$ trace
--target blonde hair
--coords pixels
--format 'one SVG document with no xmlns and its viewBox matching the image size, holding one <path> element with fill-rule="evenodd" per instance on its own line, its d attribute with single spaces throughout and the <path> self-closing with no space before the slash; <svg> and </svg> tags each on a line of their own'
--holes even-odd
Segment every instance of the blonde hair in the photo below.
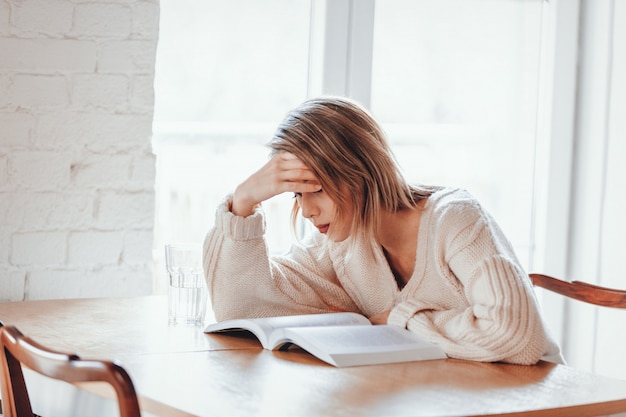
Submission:
<svg viewBox="0 0 626 417">
<path fill-rule="evenodd" d="M 286 115 L 269 144 L 273 154 L 282 151 L 292 153 L 311 169 L 320 182 L 324 191 L 337 205 L 337 217 L 344 219 L 348 214 L 345 209 L 350 206 L 354 211 L 350 231 L 351 238 L 360 233 L 373 240 L 377 235 L 378 219 L 383 211 L 393 212 L 415 207 L 419 201 L 431 195 L 435 188 L 410 186 L 405 181 L 384 133 L 381 127 L 366 109 L 354 101 L 339 97 L 322 97 L 307 100 Z M 300 207 L 295 202 L 292 219 L 294 224 Z"/>
</svg>

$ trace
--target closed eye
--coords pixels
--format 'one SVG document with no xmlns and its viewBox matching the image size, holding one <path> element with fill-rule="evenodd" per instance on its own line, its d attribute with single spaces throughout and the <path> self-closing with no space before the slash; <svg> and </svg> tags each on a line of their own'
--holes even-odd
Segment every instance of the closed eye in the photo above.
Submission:
<svg viewBox="0 0 626 417">
<path fill-rule="evenodd" d="M 293 196 L 293 198 L 295 198 L 302 197 L 302 193 L 300 192 L 295 192 Z M 318 194 L 322 192 L 324 190 L 322 189 L 319 190 L 311 193 L 312 194 Z"/>
</svg>

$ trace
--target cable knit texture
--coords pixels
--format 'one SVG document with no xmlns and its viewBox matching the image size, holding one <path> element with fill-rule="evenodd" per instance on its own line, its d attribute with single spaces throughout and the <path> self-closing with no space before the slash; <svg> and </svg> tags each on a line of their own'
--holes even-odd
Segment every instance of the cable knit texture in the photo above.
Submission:
<svg viewBox="0 0 626 417">
<path fill-rule="evenodd" d="M 449 189 L 439 190 L 428 199 L 420 223 L 415 270 L 407 285 L 400 291 L 381 249 L 375 248 L 373 257 L 370 242 L 358 238 L 354 245 L 345 242 L 326 242 L 326 236 L 316 232 L 300 244 L 295 244 L 286 255 L 270 256 L 264 237 L 265 223 L 262 208 L 246 218 L 233 215 L 229 209 L 230 195 L 217 209 L 215 226 L 208 232 L 204 247 L 204 265 L 215 315 L 218 320 L 234 318 L 305 314 L 338 311 L 354 311 L 368 316 L 391 310 L 388 323 L 404 327 L 441 346 L 450 357 L 480 361 L 500 361 L 519 364 L 534 364 L 540 359 L 563 363 L 563 359 L 541 316 L 531 283 L 516 257 L 511 245 L 490 215 L 465 190 Z"/>
</svg>

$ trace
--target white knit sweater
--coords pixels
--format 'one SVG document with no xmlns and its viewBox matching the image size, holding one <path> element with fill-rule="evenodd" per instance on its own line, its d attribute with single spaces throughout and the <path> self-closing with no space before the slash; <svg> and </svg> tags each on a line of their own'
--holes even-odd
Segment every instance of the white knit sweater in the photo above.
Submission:
<svg viewBox="0 0 626 417">
<path fill-rule="evenodd" d="M 361 240 L 354 245 L 326 241 L 327 237 L 317 232 L 301 244 L 295 244 L 284 256 L 270 256 L 264 237 L 265 223 L 262 208 L 246 218 L 233 215 L 229 210 L 230 200 L 226 199 L 218 208 L 215 225 L 208 233 L 204 246 L 204 266 L 215 315 L 218 320 L 233 318 L 319 313 L 333 311 L 354 311 L 369 316 L 391 309 L 388 323 L 404 327 L 441 346 L 450 357 L 481 361 L 501 361 L 520 364 L 534 364 L 540 359 L 563 363 L 559 349 L 542 320 L 531 282 L 518 261 L 509 242 L 491 216 L 465 190 L 443 189 L 430 196 L 422 214 L 419 231 L 415 269 L 407 285 L 400 290 L 381 250 L 376 248 L 374 255 L 367 243 Z"/>
</svg>

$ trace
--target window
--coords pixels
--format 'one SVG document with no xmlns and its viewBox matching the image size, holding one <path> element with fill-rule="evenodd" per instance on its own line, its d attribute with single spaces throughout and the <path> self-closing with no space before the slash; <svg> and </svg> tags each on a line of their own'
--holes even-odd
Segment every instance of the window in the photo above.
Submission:
<svg viewBox="0 0 626 417">
<path fill-rule="evenodd" d="M 540 104 L 539 100 L 540 56 L 542 37 L 542 1 L 464 0 L 385 0 L 376 2 L 374 29 L 371 98 L 371 109 L 384 124 L 409 179 L 415 182 L 467 187 L 495 217 L 513 243 L 522 263 L 528 267 L 532 261 L 532 234 L 534 158 Z"/>
<path fill-rule="evenodd" d="M 464 187 L 477 196 L 500 223 L 526 266 L 532 261 L 532 215 L 534 156 L 539 108 L 540 53 L 542 30 L 542 2 L 509 0 L 275 0 L 269 1 L 161 0 L 161 30 L 156 73 L 156 103 L 153 146 L 157 156 L 157 213 L 155 232 L 156 287 L 163 285 L 162 248 L 165 243 L 175 241 L 201 242 L 213 221 L 215 207 L 228 192 L 265 161 L 269 150 L 264 147 L 284 113 L 309 96 L 325 93 L 350 95 L 370 107 L 388 133 L 401 166 L 412 182 Z M 267 202 L 270 247 L 277 252 L 288 248 L 292 240 L 289 217 L 292 200 L 287 196 Z"/>
<path fill-rule="evenodd" d="M 214 0 L 161 0 L 161 27 L 157 58 L 155 83 L 156 97 L 153 145 L 157 158 L 155 239 L 154 248 L 156 291 L 165 289 L 164 244 L 171 242 L 201 242 L 213 222 L 214 212 L 218 202 L 254 169 L 258 168 L 265 160 L 269 151 L 265 146 L 285 112 L 306 98 L 308 85 L 310 20 L 311 6 L 310 0 L 271 0 L 260 2 L 253 0 L 218 1 Z M 291 238 L 289 222 L 278 221 L 269 242 L 274 248 L 286 247 Z M 290 207 L 282 198 L 268 203 L 268 223 L 272 224 L 274 218 L 289 218 Z"/>
</svg>

